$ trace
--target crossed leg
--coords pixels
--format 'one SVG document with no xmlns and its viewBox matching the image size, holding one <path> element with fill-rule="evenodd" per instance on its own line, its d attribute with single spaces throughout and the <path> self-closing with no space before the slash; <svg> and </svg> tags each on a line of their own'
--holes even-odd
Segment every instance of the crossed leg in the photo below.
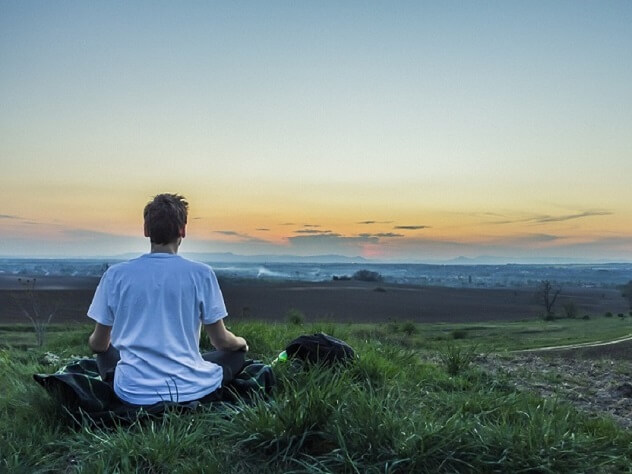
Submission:
<svg viewBox="0 0 632 474">
<path fill-rule="evenodd" d="M 235 375 L 239 373 L 244 366 L 246 353 L 242 351 L 227 351 L 217 350 L 202 354 L 203 359 L 221 366 L 223 370 L 222 386 L 224 386 L 234 379 Z M 118 350 L 111 344 L 106 352 L 97 354 L 96 360 L 98 369 L 102 379 L 111 384 L 113 383 L 116 365 L 120 359 L 120 355 Z"/>
</svg>

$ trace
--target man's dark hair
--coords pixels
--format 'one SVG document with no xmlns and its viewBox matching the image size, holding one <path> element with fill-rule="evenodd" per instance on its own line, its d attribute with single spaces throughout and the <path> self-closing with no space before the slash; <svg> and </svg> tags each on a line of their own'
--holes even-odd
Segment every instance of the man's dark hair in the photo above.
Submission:
<svg viewBox="0 0 632 474">
<path fill-rule="evenodd" d="M 167 244 L 177 239 L 180 235 L 180 230 L 184 227 L 187 222 L 188 208 L 188 203 L 183 196 L 175 194 L 170 194 L 166 193 L 157 195 L 144 208 L 144 217 L 145 225 L 152 243 L 161 244 Z"/>
</svg>

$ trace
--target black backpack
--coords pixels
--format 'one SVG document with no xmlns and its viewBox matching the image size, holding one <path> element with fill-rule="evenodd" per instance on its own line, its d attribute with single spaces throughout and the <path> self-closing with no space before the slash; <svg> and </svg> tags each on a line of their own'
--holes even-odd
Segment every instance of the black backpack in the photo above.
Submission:
<svg viewBox="0 0 632 474">
<path fill-rule="evenodd" d="M 285 351 L 286 351 L 288 358 L 294 358 L 315 364 L 320 363 L 328 365 L 335 363 L 340 363 L 345 364 L 350 362 L 354 359 L 355 353 L 353 349 L 345 342 L 341 340 L 323 333 L 318 333 L 311 335 L 302 335 L 290 342 Z"/>
</svg>

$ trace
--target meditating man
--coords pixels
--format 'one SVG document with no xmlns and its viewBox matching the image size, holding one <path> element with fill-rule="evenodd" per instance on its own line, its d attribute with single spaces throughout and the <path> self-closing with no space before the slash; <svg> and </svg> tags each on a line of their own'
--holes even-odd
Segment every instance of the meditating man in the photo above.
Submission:
<svg viewBox="0 0 632 474">
<path fill-rule="evenodd" d="M 207 265 L 177 256 L 178 249 L 186 233 L 188 205 L 184 197 L 174 194 L 159 194 L 144 208 L 144 235 L 151 240 L 151 252 L 129 261 L 111 266 L 102 276 L 87 315 L 97 323 L 89 339 L 89 346 L 96 353 L 99 370 L 104 380 L 112 382 L 115 393 L 122 401 L 134 405 L 150 405 L 163 401 L 185 402 L 194 400 L 211 401 L 218 398 L 219 389 L 228 382 L 242 369 L 248 345 L 244 338 L 236 336 L 225 328 L 223 319 L 227 314 L 222 294 L 213 270 Z M 216 351 L 203 354 L 198 349 L 202 323 Z"/>
</svg>

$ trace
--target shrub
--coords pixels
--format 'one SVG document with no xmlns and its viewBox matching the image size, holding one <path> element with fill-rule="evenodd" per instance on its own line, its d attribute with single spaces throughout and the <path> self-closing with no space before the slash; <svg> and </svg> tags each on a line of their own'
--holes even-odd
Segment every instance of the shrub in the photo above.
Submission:
<svg viewBox="0 0 632 474">
<path fill-rule="evenodd" d="M 303 324 L 305 320 L 305 316 L 303 312 L 297 309 L 293 308 L 289 310 L 288 311 L 286 315 L 287 322 L 292 325 L 301 325 Z"/>
<path fill-rule="evenodd" d="M 38 347 L 42 347 L 45 341 L 48 329 L 52 319 L 60 308 L 61 301 L 57 300 L 47 304 L 40 298 L 40 294 L 36 288 L 37 278 L 31 278 L 23 279 L 18 277 L 17 282 L 22 287 L 20 291 L 12 292 L 11 295 L 15 303 L 24 315 L 31 323 L 35 333 L 36 341 Z"/>
<path fill-rule="evenodd" d="M 400 324 L 395 320 L 389 320 L 389 321 L 386 325 L 387 330 L 391 333 L 395 333 L 399 332 L 400 328 Z"/>
<path fill-rule="evenodd" d="M 587 314 L 583 316 L 582 319 L 585 320 L 590 320 L 590 316 Z"/>
<path fill-rule="evenodd" d="M 476 346 L 467 348 L 448 344 L 445 349 L 438 354 L 439 358 L 449 374 L 453 376 L 458 374 L 469 367 L 475 358 L 476 356 Z"/>
<path fill-rule="evenodd" d="M 377 272 L 372 271 L 363 269 L 355 272 L 352 277 L 354 280 L 372 282 L 377 282 L 382 281 L 382 276 Z"/>
<path fill-rule="evenodd" d="M 410 336 L 413 334 L 417 333 L 418 330 L 416 325 L 412 321 L 408 321 L 402 324 L 402 330 L 406 335 Z"/>
<path fill-rule="evenodd" d="M 467 336 L 467 331 L 463 330 L 453 330 L 450 334 L 453 340 L 454 339 L 465 339 Z"/>
<path fill-rule="evenodd" d="M 613 313 L 611 312 L 606 312 L 604 315 L 604 316 L 609 318 L 613 316 Z"/>
<path fill-rule="evenodd" d="M 625 318 L 625 314 L 623 313 L 618 313 L 618 317 L 621 319 L 624 319 Z"/>
</svg>

